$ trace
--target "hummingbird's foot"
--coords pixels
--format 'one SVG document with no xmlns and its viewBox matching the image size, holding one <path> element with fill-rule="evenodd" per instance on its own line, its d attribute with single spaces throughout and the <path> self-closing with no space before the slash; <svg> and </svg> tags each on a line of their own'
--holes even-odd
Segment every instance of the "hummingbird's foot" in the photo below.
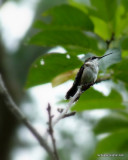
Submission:
<svg viewBox="0 0 128 160">
<path fill-rule="evenodd" d="M 92 83 L 88 83 L 82 86 L 82 92 L 83 92 L 90 88 L 94 83 L 95 82 L 90 82 Z"/>
</svg>

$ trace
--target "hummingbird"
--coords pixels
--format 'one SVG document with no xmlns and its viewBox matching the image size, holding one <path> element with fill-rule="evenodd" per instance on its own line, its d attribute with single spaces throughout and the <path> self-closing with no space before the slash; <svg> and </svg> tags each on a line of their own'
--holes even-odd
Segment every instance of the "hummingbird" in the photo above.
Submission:
<svg viewBox="0 0 128 160">
<path fill-rule="evenodd" d="M 77 91 L 78 87 L 82 88 L 81 89 L 81 92 L 83 92 L 91 86 L 96 80 L 98 75 L 99 69 L 99 62 L 102 58 L 107 56 L 113 53 L 110 53 L 99 57 L 98 56 L 94 56 L 90 57 L 87 59 L 86 59 L 84 63 L 80 68 L 77 74 L 73 84 L 71 88 L 70 88 L 66 94 L 66 99 L 69 99 L 74 96 Z M 80 98 L 78 97 L 76 100 L 77 100 Z"/>
</svg>

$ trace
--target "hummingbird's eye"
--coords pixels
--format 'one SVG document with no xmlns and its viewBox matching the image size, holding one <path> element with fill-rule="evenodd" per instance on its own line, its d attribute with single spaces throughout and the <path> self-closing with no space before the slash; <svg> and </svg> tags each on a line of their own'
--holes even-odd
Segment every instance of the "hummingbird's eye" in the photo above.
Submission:
<svg viewBox="0 0 128 160">
<path fill-rule="evenodd" d="M 90 59 L 93 60 L 97 58 L 94 56 Z"/>
</svg>

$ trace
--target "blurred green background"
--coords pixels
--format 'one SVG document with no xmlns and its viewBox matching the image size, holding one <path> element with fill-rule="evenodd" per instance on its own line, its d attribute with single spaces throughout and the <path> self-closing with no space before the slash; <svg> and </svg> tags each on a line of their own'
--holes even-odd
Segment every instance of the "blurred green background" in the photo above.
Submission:
<svg viewBox="0 0 128 160">
<path fill-rule="evenodd" d="M 66 103 L 64 96 L 72 84 L 72 81 L 83 62 L 89 55 L 102 55 L 106 53 L 112 52 L 113 54 L 101 61 L 100 68 L 99 78 L 107 78 L 111 79 L 95 85 L 84 93 L 82 95 L 78 102 L 73 106 L 72 110 L 78 111 L 76 116 L 68 118 L 60 122 L 55 129 L 55 134 L 59 156 L 63 160 L 124 160 L 128 159 L 128 69 L 128 0 L 48 0 L 27 0 L 2 0 L 0 3 L 0 61 L 0 71 L 11 95 L 24 113 L 42 135 L 46 126 L 47 116 L 46 109 L 48 101 L 53 105 L 53 109 L 56 115 L 56 107 L 65 107 Z M 39 145 L 31 134 L 7 109 L 0 95 L 0 159 L 3 160 L 36 160 L 49 160 L 48 156 Z M 104 154 L 112 154 L 105 157 Z"/>
</svg>

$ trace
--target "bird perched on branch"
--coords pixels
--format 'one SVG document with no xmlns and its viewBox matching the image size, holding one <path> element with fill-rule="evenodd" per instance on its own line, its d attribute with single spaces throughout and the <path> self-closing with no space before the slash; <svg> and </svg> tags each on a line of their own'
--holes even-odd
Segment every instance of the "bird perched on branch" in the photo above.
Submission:
<svg viewBox="0 0 128 160">
<path fill-rule="evenodd" d="M 111 54 L 113 53 L 108 53 L 110 54 L 107 54 L 103 56 L 100 57 L 94 56 L 91 57 L 86 60 L 85 61 L 84 63 L 79 70 L 77 74 L 74 82 L 72 86 L 66 94 L 66 99 L 70 99 L 70 97 L 73 97 L 77 91 L 79 86 L 81 88 L 81 92 L 83 92 L 87 89 L 92 85 L 94 84 L 97 78 L 97 77 L 99 70 L 99 62 L 101 58 L 102 60 L 102 58 Z M 80 98 L 78 96 L 78 98 L 76 100 Z"/>
</svg>

